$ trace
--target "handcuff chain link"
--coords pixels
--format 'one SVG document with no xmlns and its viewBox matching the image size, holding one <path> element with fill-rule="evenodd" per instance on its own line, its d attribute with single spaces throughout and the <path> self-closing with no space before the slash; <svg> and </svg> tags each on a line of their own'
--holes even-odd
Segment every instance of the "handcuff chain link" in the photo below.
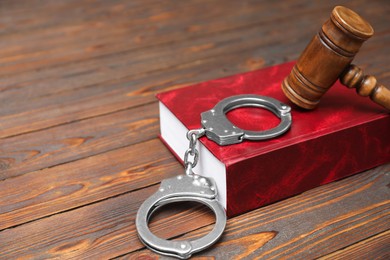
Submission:
<svg viewBox="0 0 390 260">
<path fill-rule="evenodd" d="M 214 244 L 221 236 L 225 228 L 226 222 L 226 214 L 224 208 L 217 200 L 217 190 L 216 184 L 213 178 L 197 175 L 193 171 L 199 160 L 199 152 L 196 146 L 200 137 L 206 135 L 208 139 L 212 140 L 221 145 L 228 145 L 238 143 L 245 139 L 252 140 L 259 140 L 268 139 L 279 135 L 287 131 L 291 124 L 290 108 L 278 101 L 271 98 L 253 95 L 242 95 L 222 100 L 212 109 L 201 114 L 201 122 L 202 128 L 188 131 L 187 136 L 189 143 L 188 148 L 185 152 L 184 157 L 185 175 L 181 175 L 167 179 L 162 181 L 159 190 L 146 200 L 141 206 L 137 213 L 136 220 L 136 227 L 142 242 L 150 249 L 164 255 L 176 257 L 182 259 L 187 259 L 194 253 L 198 252 Z M 212 209 L 216 217 L 216 222 L 212 231 L 198 240 L 168 241 L 155 236 L 149 229 L 148 223 L 151 215 L 160 207 L 172 203 L 182 201 L 193 201 L 202 203 Z M 273 129 L 257 132 L 247 131 L 241 130 L 234 126 L 226 117 L 226 113 L 232 109 L 244 106 L 254 106 L 263 107 L 275 113 L 281 120 L 280 125 Z"/>
<path fill-rule="evenodd" d="M 191 130 L 187 132 L 187 138 L 189 141 L 189 148 L 185 151 L 184 158 L 185 173 L 188 175 L 193 175 L 192 169 L 197 165 L 199 158 L 199 152 L 196 148 L 197 143 L 198 139 L 204 135 L 205 134 L 205 130 L 204 128 L 200 128 L 200 129 Z M 192 160 L 189 159 L 190 155 L 192 158 Z"/>
</svg>

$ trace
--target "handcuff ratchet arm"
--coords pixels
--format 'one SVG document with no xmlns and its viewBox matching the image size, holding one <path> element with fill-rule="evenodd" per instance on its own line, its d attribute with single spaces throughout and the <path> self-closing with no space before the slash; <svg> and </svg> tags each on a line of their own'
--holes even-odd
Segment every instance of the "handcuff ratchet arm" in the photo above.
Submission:
<svg viewBox="0 0 390 260">
<path fill-rule="evenodd" d="M 290 112 L 291 108 L 287 105 L 273 98 L 257 95 L 245 94 L 230 97 L 224 99 L 215 105 L 215 107 L 208 111 L 203 112 L 201 115 L 201 123 L 207 137 L 220 145 L 229 145 L 239 143 L 245 140 L 261 140 L 273 138 L 286 132 L 290 128 L 292 120 Z M 270 111 L 280 118 L 281 122 L 274 128 L 262 131 L 254 131 L 244 130 L 239 128 L 230 122 L 226 116 L 226 113 L 236 108 L 240 108 L 241 107 L 259 107 L 264 108 Z"/>
<path fill-rule="evenodd" d="M 195 175 L 190 176 L 184 175 L 179 176 L 162 181 L 159 190 L 146 200 L 141 206 L 136 217 L 136 225 L 140 239 L 150 249 L 160 254 L 176 257 L 182 259 L 187 259 L 194 253 L 198 252 L 208 247 L 216 242 L 223 233 L 226 223 L 226 214 L 224 209 L 217 200 L 217 193 L 215 184 L 211 179 Z M 212 209 L 216 217 L 216 222 L 212 231 L 207 235 L 196 240 L 190 241 L 186 240 L 182 241 L 173 241 L 162 239 L 156 236 L 149 230 L 148 223 L 151 216 L 157 209 L 167 204 L 175 202 L 182 202 L 184 201 L 193 201 L 201 203 Z"/>
<path fill-rule="evenodd" d="M 272 98 L 254 95 L 240 95 L 227 98 L 221 101 L 212 109 L 201 114 L 202 121 L 201 122 L 203 128 L 189 131 L 186 135 L 189 140 L 189 149 L 185 152 L 184 159 L 185 169 L 186 175 L 182 175 L 162 181 L 159 190 L 150 197 L 142 204 L 137 213 L 136 220 L 136 226 L 140 239 L 148 248 L 160 254 L 185 259 L 189 258 L 192 254 L 200 251 L 212 245 L 219 239 L 223 232 L 226 224 L 226 214 L 224 208 L 217 200 L 217 190 L 214 181 L 210 178 L 202 177 L 193 173 L 192 170 L 196 165 L 199 156 L 196 147 L 196 142 L 201 136 L 205 135 L 210 139 L 221 145 L 228 145 L 242 142 L 244 139 L 253 140 L 260 140 L 272 138 L 282 134 L 288 130 L 291 124 L 291 120 L 290 107 Z M 185 201 L 193 201 L 201 203 L 212 209 L 216 217 L 216 222 L 212 231 L 205 236 L 195 240 L 173 241 L 162 239 L 156 236 L 149 230 L 148 223 L 151 216 L 158 208 L 170 203 Z M 226 113 L 235 108 L 243 107 L 245 106 L 260 107 L 268 109 L 281 119 L 280 123 L 277 127 L 268 130 L 255 132 L 241 129 L 232 124 L 226 117 Z M 193 156 L 193 161 L 189 160 L 189 156 Z"/>
</svg>

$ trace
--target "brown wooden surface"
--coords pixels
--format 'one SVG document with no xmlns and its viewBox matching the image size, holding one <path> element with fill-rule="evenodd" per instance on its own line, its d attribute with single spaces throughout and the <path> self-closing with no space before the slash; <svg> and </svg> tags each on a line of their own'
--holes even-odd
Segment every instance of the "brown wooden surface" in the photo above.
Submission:
<svg viewBox="0 0 390 260">
<path fill-rule="evenodd" d="M 139 205 L 156 190 L 161 180 L 182 173 L 182 167 L 158 139 L 159 125 L 156 93 L 194 83 L 247 71 L 296 59 L 323 22 L 328 18 L 333 6 L 340 4 L 348 6 L 369 20 L 376 32 L 354 59 L 368 74 L 375 75 L 382 84 L 389 85 L 390 4 L 386 1 L 249 1 L 159 1 L 145 0 L 135 1 L 71 0 L 67 1 L 17 0 L 2 0 L 0 7 L 0 259 L 69 259 L 158 259 L 157 255 L 145 249 L 138 239 L 134 226 L 134 218 Z M 297 196 L 230 219 L 222 240 L 210 249 L 196 255 L 194 259 L 303 259 L 322 258 L 368 259 L 389 257 L 390 227 L 390 165 L 388 164 L 315 189 Z M 179 205 L 167 208 L 154 218 L 151 227 L 159 236 L 179 238 L 201 236 L 212 228 L 213 217 L 207 209 L 194 205 Z"/>
</svg>

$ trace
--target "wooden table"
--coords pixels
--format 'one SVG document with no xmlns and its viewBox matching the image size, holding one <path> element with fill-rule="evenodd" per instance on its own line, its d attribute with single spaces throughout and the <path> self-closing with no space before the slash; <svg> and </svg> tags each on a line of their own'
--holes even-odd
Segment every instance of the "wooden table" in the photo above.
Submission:
<svg viewBox="0 0 390 260">
<path fill-rule="evenodd" d="M 182 173 L 182 167 L 158 139 L 159 129 L 158 108 L 154 94 L 165 90 L 295 60 L 337 3 L 347 5 L 371 22 L 377 34 L 363 46 L 355 61 L 389 87 L 390 5 L 388 1 L 243 1 L 163 1 L 141 0 L 136 1 L 72 0 L 67 1 L 31 0 L 2 0 L 0 6 L 0 259 L 44 259 L 48 258 L 101 259 L 154 259 L 159 257 L 145 249 L 138 239 L 134 224 L 134 217 L 141 203 L 157 189 L 161 180 Z M 390 194 L 389 190 L 390 168 L 388 164 L 340 181 L 314 189 L 294 197 L 230 219 L 224 237 L 214 247 L 197 255 L 194 259 L 273 259 L 283 258 L 300 259 L 323 258 L 369 259 L 390 256 Z M 159 236 L 180 238 L 200 236 L 212 228 L 213 216 L 203 207 L 181 204 L 166 209 L 154 218 L 151 227 Z"/>
</svg>

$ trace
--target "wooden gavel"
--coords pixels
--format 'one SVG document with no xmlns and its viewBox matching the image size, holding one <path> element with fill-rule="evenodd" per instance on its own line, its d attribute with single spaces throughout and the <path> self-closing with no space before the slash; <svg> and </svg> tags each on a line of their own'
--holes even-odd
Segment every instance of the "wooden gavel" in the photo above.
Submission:
<svg viewBox="0 0 390 260">
<path fill-rule="evenodd" d="M 369 96 L 376 103 L 390 110 L 390 90 L 383 85 L 378 84 L 375 77 L 363 74 L 362 70 L 358 67 L 350 63 L 363 43 L 365 41 L 373 35 L 374 31 L 370 24 L 357 14 L 350 9 L 340 6 L 336 6 L 332 11 L 330 19 L 325 22 L 319 32 L 315 36 L 303 52 L 289 75 L 282 83 L 282 89 L 287 97 L 294 103 L 300 107 L 307 109 L 314 109 L 318 104 L 320 99 L 331 86 L 340 78 L 341 83 L 350 88 L 356 88 L 358 94 L 362 96 Z"/>
</svg>

